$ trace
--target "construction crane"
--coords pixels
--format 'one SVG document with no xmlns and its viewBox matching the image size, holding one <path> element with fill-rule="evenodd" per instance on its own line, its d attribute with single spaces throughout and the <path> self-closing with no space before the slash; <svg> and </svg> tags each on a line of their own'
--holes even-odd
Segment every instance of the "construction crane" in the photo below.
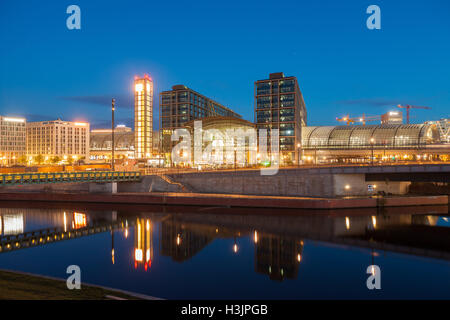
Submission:
<svg viewBox="0 0 450 320">
<path fill-rule="evenodd" d="M 347 115 L 341 118 L 336 118 L 337 121 L 341 122 L 345 121 L 347 124 L 348 125 L 352 124 L 356 122 L 360 122 L 364 125 L 368 122 L 381 120 L 381 116 L 365 116 L 365 114 L 363 114 L 362 116 L 354 117 L 350 118 L 348 114 Z"/>
<path fill-rule="evenodd" d="M 415 106 L 407 105 L 403 106 L 399 104 L 400 105 L 397 105 L 398 108 L 402 108 L 406 109 L 407 119 L 407 124 L 410 124 L 410 109 L 431 109 L 430 107 L 420 106 Z"/>
</svg>

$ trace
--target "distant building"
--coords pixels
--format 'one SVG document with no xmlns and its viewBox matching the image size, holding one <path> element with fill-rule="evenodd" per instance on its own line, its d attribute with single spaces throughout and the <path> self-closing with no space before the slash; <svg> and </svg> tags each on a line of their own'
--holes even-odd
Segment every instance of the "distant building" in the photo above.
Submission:
<svg viewBox="0 0 450 320">
<path fill-rule="evenodd" d="M 302 127 L 306 126 L 307 116 L 306 109 L 302 94 L 299 88 L 298 82 L 296 77 L 285 77 L 282 72 L 279 73 L 270 73 L 269 79 L 259 80 L 255 82 L 254 96 L 255 96 L 255 121 L 259 135 L 259 129 L 265 129 L 269 132 L 273 129 L 279 129 L 279 138 L 280 160 L 281 164 L 298 163 L 301 147 L 301 137 Z M 267 150 L 270 154 L 270 138 L 268 137 L 268 143 Z"/>
<path fill-rule="evenodd" d="M 136 77 L 134 82 L 135 96 L 135 112 L 134 117 L 135 121 L 134 125 L 135 133 L 135 157 L 138 159 L 150 158 L 152 155 L 153 138 L 152 140 L 153 128 L 153 80 L 147 75 L 141 78 Z"/>
<path fill-rule="evenodd" d="M 24 118 L 20 118 L 6 117 L 0 116 L 0 160 L 2 165 L 11 165 L 19 163 L 21 159 L 26 153 L 26 121 Z"/>
<path fill-rule="evenodd" d="M 161 152 L 166 154 L 166 158 L 170 158 L 170 153 L 174 144 L 170 140 L 174 129 L 181 128 L 189 121 L 215 116 L 233 117 L 239 119 L 243 117 L 230 109 L 207 97 L 202 95 L 183 85 L 174 85 L 170 91 L 164 91 L 160 93 L 160 116 Z"/>
<path fill-rule="evenodd" d="M 111 159 L 112 153 L 112 129 L 93 129 L 90 134 L 90 161 L 99 161 L 103 162 Z M 114 131 L 115 149 L 115 159 L 128 158 L 134 158 L 135 154 L 135 135 L 131 128 L 124 126 L 117 126 Z"/>
<path fill-rule="evenodd" d="M 382 115 L 381 116 L 381 124 L 401 124 L 403 123 L 402 112 L 398 111 L 390 111 Z"/>
<path fill-rule="evenodd" d="M 41 162 L 52 162 L 58 160 L 75 161 L 84 158 L 89 160 L 89 138 L 90 134 L 89 130 L 90 126 L 87 122 L 71 122 L 58 119 L 53 121 L 29 122 L 26 125 L 27 135 L 26 133 L 27 145 L 27 151 L 28 161 Z M 37 158 L 38 156 L 43 158 Z"/>
<path fill-rule="evenodd" d="M 92 161 L 101 162 L 110 161 L 112 154 L 112 129 L 93 129 L 90 134 L 90 160 Z M 135 159 L 135 134 L 130 127 L 127 127 L 119 124 L 114 130 L 115 152 L 115 159 Z M 159 148 L 158 130 L 153 133 L 153 153 L 157 152 Z"/>
</svg>

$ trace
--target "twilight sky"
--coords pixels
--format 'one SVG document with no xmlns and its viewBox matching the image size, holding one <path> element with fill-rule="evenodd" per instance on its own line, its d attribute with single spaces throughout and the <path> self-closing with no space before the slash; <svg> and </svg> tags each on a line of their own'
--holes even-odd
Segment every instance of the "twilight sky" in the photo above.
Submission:
<svg viewBox="0 0 450 320">
<path fill-rule="evenodd" d="M 110 126 L 110 99 L 115 96 L 117 103 L 116 117 L 119 123 L 133 124 L 133 76 L 148 73 L 155 82 L 154 122 L 157 127 L 159 91 L 169 90 L 173 84 L 184 84 L 240 113 L 248 120 L 254 121 L 253 85 L 255 80 L 267 78 L 270 72 L 283 72 L 297 77 L 304 96 L 308 114 L 308 125 L 337 125 L 335 117 L 345 115 L 377 115 L 392 109 L 397 103 L 428 106 L 433 110 L 413 110 L 411 122 L 421 122 L 450 116 L 450 2 L 446 0 L 410 1 L 350 0 L 344 1 L 254 0 L 209 0 L 173 1 L 136 0 L 120 1 L 92 0 L 24 1 L 0 0 L 0 115 L 25 116 L 28 121 L 48 120 L 60 117 L 65 120 L 89 120 L 94 127 Z M 81 30 L 68 30 L 66 26 L 66 7 L 76 3 L 81 9 Z M 368 30 L 366 26 L 366 7 L 376 3 L 381 9 L 381 30 Z"/>
</svg>

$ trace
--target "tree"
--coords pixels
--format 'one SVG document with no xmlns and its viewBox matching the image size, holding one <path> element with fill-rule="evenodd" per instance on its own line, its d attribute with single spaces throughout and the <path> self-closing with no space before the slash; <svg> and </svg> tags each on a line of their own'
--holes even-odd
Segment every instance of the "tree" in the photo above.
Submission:
<svg viewBox="0 0 450 320">
<path fill-rule="evenodd" d="M 54 164 L 59 163 L 61 160 L 61 158 L 57 156 L 55 156 L 51 158 L 51 163 Z"/>
<path fill-rule="evenodd" d="M 27 159 L 26 155 L 22 155 L 18 158 L 17 162 L 20 164 L 25 164 L 27 163 Z"/>
<path fill-rule="evenodd" d="M 43 155 L 39 154 L 40 155 L 37 155 L 34 159 L 35 162 L 39 164 L 43 164 L 41 163 L 45 160 L 44 159 Z"/>
</svg>

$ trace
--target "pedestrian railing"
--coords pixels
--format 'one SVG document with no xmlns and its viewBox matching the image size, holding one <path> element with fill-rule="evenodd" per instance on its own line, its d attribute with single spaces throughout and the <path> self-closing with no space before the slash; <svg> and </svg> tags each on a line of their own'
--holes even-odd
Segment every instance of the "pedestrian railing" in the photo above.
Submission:
<svg viewBox="0 0 450 320">
<path fill-rule="evenodd" d="M 141 173 L 136 171 L 109 171 L 93 172 L 87 171 L 89 172 L 65 172 L 43 173 L 22 173 L 0 174 L 0 185 L 12 185 L 35 184 L 62 183 L 85 182 L 109 182 L 132 181 L 141 181 Z"/>
</svg>

